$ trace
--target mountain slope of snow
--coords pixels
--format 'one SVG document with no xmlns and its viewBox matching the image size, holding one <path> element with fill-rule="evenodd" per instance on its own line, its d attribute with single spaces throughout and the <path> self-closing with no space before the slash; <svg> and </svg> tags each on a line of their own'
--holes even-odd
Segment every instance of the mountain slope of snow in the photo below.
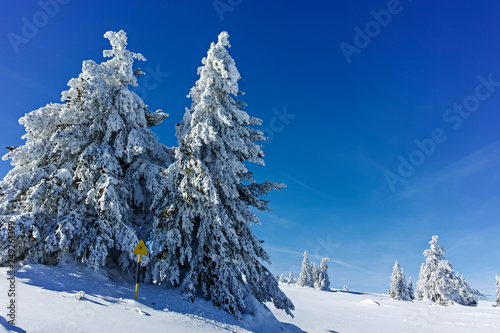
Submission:
<svg viewBox="0 0 500 333">
<path fill-rule="evenodd" d="M 322 291 L 311 288 L 284 284 L 279 286 L 296 306 L 293 319 L 269 304 L 270 312 L 255 301 L 254 316 L 245 315 L 241 322 L 222 310 L 215 308 L 210 302 L 197 298 L 194 303 L 186 302 L 179 294 L 179 290 L 156 285 L 140 285 L 138 301 L 134 299 L 135 285 L 133 277 L 126 281 L 113 272 L 93 271 L 81 265 L 67 264 L 61 262 L 58 266 L 28 265 L 21 268 L 16 275 L 16 327 L 9 325 L 5 310 L 9 300 L 7 296 L 8 285 L 7 268 L 0 268 L 0 290 L 1 296 L 0 332 L 124 332 L 292 332 L 445 332 L 462 333 L 500 331 L 500 308 L 491 306 L 492 302 L 480 302 L 476 308 L 458 305 L 448 306 L 436 306 L 424 301 L 407 302 L 390 300 L 386 294 L 347 292 L 338 290 Z M 86 293 L 80 301 L 75 296 L 82 291 Z"/>
</svg>

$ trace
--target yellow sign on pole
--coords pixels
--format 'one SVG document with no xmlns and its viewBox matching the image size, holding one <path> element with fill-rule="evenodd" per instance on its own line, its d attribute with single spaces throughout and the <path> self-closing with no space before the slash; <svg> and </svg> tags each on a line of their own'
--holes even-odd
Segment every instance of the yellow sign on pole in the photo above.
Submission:
<svg viewBox="0 0 500 333">
<path fill-rule="evenodd" d="M 140 240 L 139 244 L 136 247 L 133 252 L 133 254 L 143 255 L 147 255 L 147 249 L 143 240 Z"/>
<path fill-rule="evenodd" d="M 135 295 L 135 299 L 139 298 L 138 297 L 139 276 L 141 259 L 141 255 L 147 255 L 147 248 L 144 243 L 141 239 L 139 243 L 136 247 L 133 252 L 133 254 L 137 254 L 138 256 L 137 276 L 136 280 Z"/>
</svg>

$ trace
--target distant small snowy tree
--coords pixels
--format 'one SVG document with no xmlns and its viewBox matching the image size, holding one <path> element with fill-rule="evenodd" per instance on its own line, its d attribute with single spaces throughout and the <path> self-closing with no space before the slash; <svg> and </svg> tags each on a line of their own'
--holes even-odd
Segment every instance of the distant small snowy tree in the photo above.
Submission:
<svg viewBox="0 0 500 333">
<path fill-rule="evenodd" d="M 430 242 L 430 249 L 425 250 L 423 254 L 426 258 L 426 262 L 421 265 L 419 280 L 417 283 L 416 295 L 416 299 L 421 300 L 429 300 L 435 302 L 447 301 L 449 295 L 448 287 L 450 283 L 454 278 L 453 270 L 448 262 L 444 260 L 445 251 L 438 243 L 438 236 L 433 236 Z"/>
<path fill-rule="evenodd" d="M 478 300 L 484 298 L 484 295 L 478 291 L 470 287 L 469 285 L 464 278 L 463 275 L 459 277 L 457 272 L 457 277 L 459 294 L 461 299 L 459 303 L 463 305 L 474 306 L 478 304 Z"/>
<path fill-rule="evenodd" d="M 409 277 L 408 286 L 408 294 L 411 300 L 414 300 L 415 299 L 413 285 L 411 277 Z"/>
<path fill-rule="evenodd" d="M 390 289 L 388 295 L 391 299 L 407 301 L 411 299 L 408 293 L 408 288 L 406 284 L 405 279 L 404 273 L 398 262 L 396 260 L 391 277 Z"/>
<path fill-rule="evenodd" d="M 297 281 L 297 285 L 303 287 L 307 286 L 308 287 L 314 287 L 313 268 L 311 267 L 313 267 L 309 260 L 307 249 L 304 253 L 303 258 L 300 275 Z"/>
<path fill-rule="evenodd" d="M 315 288 L 322 290 L 330 290 L 330 282 L 328 274 L 328 266 L 327 262 L 330 261 L 330 258 L 323 258 L 319 266 L 317 279 L 315 282 Z"/>
<path fill-rule="evenodd" d="M 500 277 L 498 276 L 496 276 L 496 301 L 495 306 L 500 306 Z"/>
<path fill-rule="evenodd" d="M 280 276 L 279 280 L 277 281 L 280 283 L 285 283 L 286 282 L 284 277 L 283 272 Z"/>
<path fill-rule="evenodd" d="M 291 268 L 290 271 L 287 283 L 290 284 L 292 284 L 296 282 L 293 276 L 293 271 Z"/>
<path fill-rule="evenodd" d="M 426 262 L 422 264 L 417 285 L 417 289 L 415 295 L 416 299 L 421 300 L 427 300 L 441 304 L 451 304 L 456 303 L 464 305 L 477 305 L 479 299 L 483 295 L 478 291 L 473 289 L 466 283 L 465 279 L 459 277 L 455 274 L 451 263 L 444 258 L 445 251 L 438 243 L 438 236 L 434 235 L 429 243 L 431 248 L 426 250 L 422 253 L 426 256 Z"/>
<path fill-rule="evenodd" d="M 349 291 L 349 289 L 347 285 L 344 285 L 342 291 Z"/>
<path fill-rule="evenodd" d="M 146 60 L 141 54 L 127 51 L 127 33 L 109 31 L 103 36 L 111 41 L 112 49 L 104 51 L 104 56 L 112 59 L 99 64 L 91 60 L 84 61 L 81 74 L 67 83 L 70 89 L 62 93 L 62 103 L 52 103 L 22 116 L 18 122 L 26 127 L 25 144 L 4 155 L 3 160 L 10 159 L 14 168 L 8 173 L 0 184 L 0 263 L 7 259 L 7 226 L 13 225 L 16 238 L 15 258 L 26 262 L 55 263 L 67 252 L 88 266 L 96 269 L 109 263 L 118 265 L 123 269 L 134 268 L 135 257 L 132 252 L 140 238 L 146 238 L 152 223 L 151 203 L 160 181 L 160 171 L 167 167 L 171 159 L 169 150 L 161 144 L 149 128 L 162 122 L 168 116 L 160 111 L 151 112 L 138 95 L 129 90 L 129 86 L 137 86 L 135 75 L 143 73 L 132 68 L 134 60 Z"/>
<path fill-rule="evenodd" d="M 311 263 L 311 270 L 312 274 L 313 286 L 315 289 L 317 286 L 317 284 L 319 280 L 319 274 L 317 265 L 315 263 Z"/>
<path fill-rule="evenodd" d="M 176 150 L 175 161 L 165 172 L 165 187 L 157 195 L 154 202 L 155 220 L 151 234 L 153 260 L 148 271 L 147 280 L 179 287 L 182 294 L 188 301 L 194 301 L 194 296 L 200 296 L 239 318 L 251 296 L 261 303 L 270 302 L 290 315 L 294 308 L 293 304 L 280 289 L 274 275 L 264 266 L 263 262 L 270 264 L 270 258 L 262 246 L 262 242 L 252 233 L 251 225 L 261 223 L 251 207 L 260 210 L 269 210 L 268 201 L 259 198 L 273 190 L 279 190 L 286 185 L 268 181 L 261 183 L 256 182 L 247 167 L 248 162 L 264 165 L 262 148 L 254 142 L 265 140 L 263 133 L 252 126 L 261 124 L 261 120 L 249 116 L 244 110 L 245 103 L 233 99 L 233 96 L 241 95 L 238 86 L 240 75 L 227 49 L 230 45 L 227 32 L 221 32 L 216 43 L 212 43 L 206 57 L 202 60 L 203 66 L 198 68 L 199 79 L 188 95 L 192 100 L 191 108 L 186 110 L 183 120 L 176 126 L 176 134 L 179 146 Z"/>
</svg>

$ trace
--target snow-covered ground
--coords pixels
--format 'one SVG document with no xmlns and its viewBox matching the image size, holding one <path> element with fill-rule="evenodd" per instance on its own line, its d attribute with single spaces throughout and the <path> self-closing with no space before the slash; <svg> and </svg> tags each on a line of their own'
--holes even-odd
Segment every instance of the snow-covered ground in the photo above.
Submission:
<svg viewBox="0 0 500 333">
<path fill-rule="evenodd" d="M 109 274 L 95 272 L 81 266 L 65 265 L 54 267 L 39 265 L 29 265 L 19 270 L 16 285 L 16 328 L 8 324 L 6 315 L 9 298 L 6 293 L 9 288 L 5 268 L 0 268 L 0 291 L 1 295 L 0 332 L 222 332 L 280 332 L 282 328 L 286 332 L 461 332 L 500 332 L 500 308 L 491 307 L 491 302 L 481 302 L 478 307 L 453 306 L 449 307 L 434 306 L 427 302 L 413 302 L 391 301 L 386 295 L 336 291 L 328 292 L 282 284 L 280 286 L 296 305 L 295 318 L 290 318 L 282 311 L 270 307 L 280 323 L 269 312 L 262 309 L 255 311 L 255 317 L 246 316 L 241 323 L 225 312 L 215 308 L 208 302 L 198 299 L 193 303 L 187 303 L 180 297 L 177 290 L 168 290 L 161 286 L 140 285 L 138 301 L 134 299 L 134 280 L 124 281 Z M 78 300 L 74 296 L 80 291 L 86 292 L 84 299 Z"/>
<path fill-rule="evenodd" d="M 297 287 L 293 285 L 279 284 L 284 293 L 295 303 L 294 319 L 288 318 L 271 308 L 276 317 L 284 323 L 292 324 L 307 332 L 431 332 L 442 333 L 451 332 L 455 333 L 490 332 L 500 332 L 500 308 L 491 307 L 492 302 L 480 302 L 479 307 L 469 307 L 458 305 L 447 307 L 433 305 L 429 302 L 415 301 L 416 302 L 396 301 L 389 299 L 387 295 L 350 292 L 335 290 L 328 292 L 305 288 Z"/>
<path fill-rule="evenodd" d="M 135 293 L 135 280 L 124 281 L 110 274 L 94 271 L 82 266 L 60 264 L 56 268 L 42 265 L 27 265 L 18 271 L 16 286 L 16 328 L 12 328 L 7 322 L 6 311 L 9 300 L 7 296 L 8 284 L 6 273 L 8 268 L 0 268 L 1 309 L 0 316 L 0 331 L 25 332 L 69 333 L 88 332 L 216 332 L 226 331 L 233 332 L 266 331 L 254 325 L 265 326 L 273 331 L 280 330 L 280 324 L 268 310 L 258 312 L 260 320 L 252 318 L 241 323 L 229 314 L 214 307 L 211 303 L 198 299 L 193 303 L 188 303 L 180 297 L 178 290 L 169 290 L 162 286 L 148 285 L 140 285 L 138 301 L 134 299 Z M 79 301 L 74 296 L 81 291 L 85 292 L 85 297 Z"/>
</svg>

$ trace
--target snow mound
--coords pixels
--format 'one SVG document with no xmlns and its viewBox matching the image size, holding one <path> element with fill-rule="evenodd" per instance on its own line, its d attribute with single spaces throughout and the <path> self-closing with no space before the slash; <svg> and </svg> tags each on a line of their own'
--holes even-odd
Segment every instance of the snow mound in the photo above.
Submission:
<svg viewBox="0 0 500 333">
<path fill-rule="evenodd" d="M 143 311 L 138 307 L 136 307 L 135 310 L 135 312 L 143 316 L 150 316 L 150 314 L 147 314 L 149 313 Z"/>
<path fill-rule="evenodd" d="M 380 305 L 380 303 L 375 301 L 371 299 L 364 299 L 366 300 L 358 301 L 358 303 L 366 304 L 373 305 L 381 306 Z"/>
</svg>

